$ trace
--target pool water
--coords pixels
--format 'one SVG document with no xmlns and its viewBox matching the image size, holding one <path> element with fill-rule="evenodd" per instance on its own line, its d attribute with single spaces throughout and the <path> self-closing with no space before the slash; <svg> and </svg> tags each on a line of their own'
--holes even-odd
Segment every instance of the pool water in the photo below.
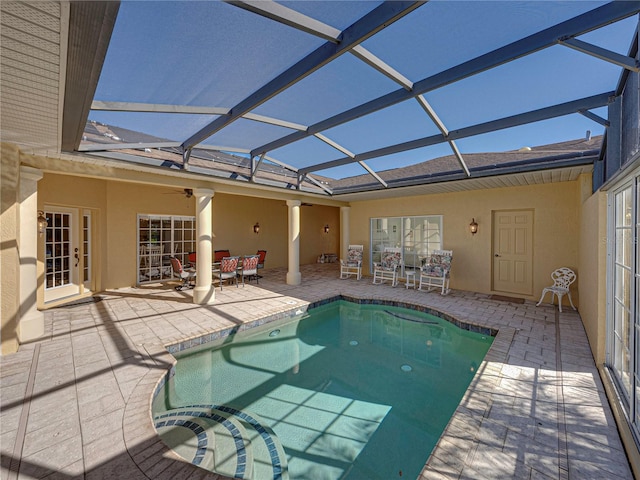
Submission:
<svg viewBox="0 0 640 480">
<path fill-rule="evenodd" d="M 175 374 L 154 398 L 153 411 L 157 429 L 165 442 L 185 458 L 203 467 L 231 477 L 263 479 L 373 479 L 417 478 L 490 346 L 493 338 L 461 329 L 439 317 L 404 308 L 337 301 L 311 310 L 309 314 L 283 323 L 272 323 L 231 336 L 208 348 L 182 352 L 175 367 Z"/>
</svg>

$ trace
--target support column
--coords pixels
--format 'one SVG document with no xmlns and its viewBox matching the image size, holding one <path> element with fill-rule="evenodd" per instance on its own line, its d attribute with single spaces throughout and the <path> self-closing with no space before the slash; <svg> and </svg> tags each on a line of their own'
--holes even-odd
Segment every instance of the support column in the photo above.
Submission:
<svg viewBox="0 0 640 480">
<path fill-rule="evenodd" d="M 300 285 L 301 281 L 301 274 L 299 270 L 300 223 L 300 211 L 301 201 L 295 200 L 287 200 L 288 212 L 288 271 L 286 277 L 286 283 L 289 285 Z"/>
<path fill-rule="evenodd" d="M 19 269 L 20 281 L 19 297 L 20 303 L 18 329 L 18 340 L 22 343 L 38 338 L 44 334 L 44 314 L 37 309 L 37 289 L 38 285 L 37 264 L 37 256 L 39 236 L 37 225 L 38 212 L 37 195 L 37 183 L 43 176 L 43 171 L 26 166 L 20 166 L 19 206 L 19 251 L 20 265 Z"/>
<path fill-rule="evenodd" d="M 350 239 L 349 226 L 350 220 L 349 216 L 350 212 L 350 207 L 340 207 L 340 237 L 341 235 L 340 244 L 341 246 L 339 254 L 341 259 L 347 259 L 348 247 L 350 243 Z"/>
<path fill-rule="evenodd" d="M 215 301 L 215 288 L 212 281 L 212 199 L 214 195 L 214 190 L 210 189 L 197 188 L 193 190 L 196 198 L 196 233 L 197 237 L 196 252 L 196 286 L 193 293 L 193 303 L 202 305 L 211 304 Z"/>
</svg>

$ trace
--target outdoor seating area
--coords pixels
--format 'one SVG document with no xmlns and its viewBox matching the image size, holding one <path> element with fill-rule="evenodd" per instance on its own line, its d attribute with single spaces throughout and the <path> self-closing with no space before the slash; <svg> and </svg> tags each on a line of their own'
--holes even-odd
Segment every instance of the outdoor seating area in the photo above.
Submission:
<svg viewBox="0 0 640 480">
<path fill-rule="evenodd" d="M 0 354 L 0 480 L 73 479 L 189 480 L 322 478 L 313 468 L 316 458 L 339 478 L 442 480 L 480 479 L 640 480 L 640 102 L 640 0 L 457 2 L 280 2 L 77 2 L 22 0 L 0 2 L 0 102 L 2 142 Z M 324 425 L 296 436 L 311 443 L 272 446 L 268 436 L 307 427 L 311 402 L 325 409 L 315 415 Z M 437 427 L 424 459 L 408 468 L 407 456 L 426 447 L 417 431 L 424 424 Z M 254 386 L 228 384 L 240 367 L 261 380 Z M 170 412 L 155 424 L 154 409 L 162 402 L 185 411 L 179 420 Z M 410 400 L 406 391 L 433 393 L 442 384 L 446 394 Z M 246 331 L 259 356 L 232 335 Z M 368 442 L 374 437 L 394 439 L 393 449 Z M 228 371 L 213 362 L 219 353 L 230 359 Z M 336 411 L 350 415 L 350 425 L 331 419 Z M 316 381 L 306 375 L 317 370 L 331 375 Z M 322 337 L 308 328 L 315 318 L 315 308 Z M 309 475 L 298 475 L 291 460 L 303 465 Z M 486 357 L 457 356 L 481 349 Z M 374 455 L 389 471 L 368 463 Z M 163 443 L 161 428 L 176 434 Z M 271 391 L 283 394 L 271 408 Z"/>
<path fill-rule="evenodd" d="M 266 250 L 258 250 L 257 254 L 232 256 L 229 249 L 219 249 L 214 251 L 214 257 L 212 265 L 212 281 L 218 284 L 222 290 L 224 282 L 239 284 L 241 278 L 243 286 L 255 278 L 257 284 L 262 276 L 258 274 L 258 270 L 264 268 L 264 264 L 266 256 Z M 181 279 L 182 283 L 175 287 L 177 291 L 186 288 L 193 288 L 196 274 L 195 270 L 196 266 L 196 252 L 190 252 L 187 257 L 189 263 L 183 266 L 178 258 L 171 256 L 171 262 L 174 277 Z"/>
<path fill-rule="evenodd" d="M 427 295 L 416 290 L 376 288 L 370 282 L 340 281 L 338 264 L 301 266 L 304 288 L 292 289 L 286 284 L 284 267 L 271 269 L 265 281 L 252 289 L 250 298 L 244 289 L 225 289 L 216 296 L 216 307 L 194 306 L 190 299 L 192 290 L 176 291 L 168 285 L 101 292 L 99 300 L 46 311 L 46 336 L 23 347 L 18 354 L 0 357 L 2 387 L 3 465 L 15 464 L 21 478 L 37 471 L 39 476 L 106 478 L 117 472 L 118 478 L 150 478 L 160 480 L 220 478 L 180 459 L 159 439 L 148 412 L 149 399 L 158 380 L 169 370 L 173 362 L 165 346 L 275 316 L 342 294 L 349 297 L 415 305 L 436 310 L 463 321 L 499 330 L 487 357 L 437 445 L 421 478 L 487 478 L 478 472 L 491 472 L 494 478 L 606 478 L 610 480 L 633 480 L 608 403 L 601 392 L 603 387 L 578 313 L 571 310 L 560 313 L 557 308 L 528 301 L 521 305 L 491 300 L 484 294 L 453 290 L 447 296 Z M 27 411 L 23 449 L 14 448 L 20 411 Z M 554 352 L 559 344 L 559 356 L 543 357 L 535 353 L 542 349 Z M 523 404 L 548 406 L 523 413 Z M 579 407 L 579 397 L 590 399 L 588 408 Z M 34 380 L 32 397 L 27 386 L 31 371 Z M 567 477 L 563 465 L 578 473 Z M 540 328 L 557 322 L 560 328 Z M 558 387 L 549 389 L 549 381 Z"/>
</svg>

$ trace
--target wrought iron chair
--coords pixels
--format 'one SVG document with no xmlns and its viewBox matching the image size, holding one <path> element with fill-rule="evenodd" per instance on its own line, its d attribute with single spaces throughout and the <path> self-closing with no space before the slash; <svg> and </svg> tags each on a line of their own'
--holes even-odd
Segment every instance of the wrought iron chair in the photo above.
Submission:
<svg viewBox="0 0 640 480">
<path fill-rule="evenodd" d="M 258 266 L 257 264 L 257 269 L 263 269 L 266 257 L 267 251 L 265 250 L 259 250 L 258 249 L 257 254 L 259 257 Z M 257 278 L 262 278 L 262 276 L 260 275 L 256 275 Z"/>
<path fill-rule="evenodd" d="M 373 284 L 381 284 L 390 279 L 392 287 L 396 286 L 398 282 L 398 271 L 401 264 L 401 248 L 389 247 L 385 247 L 385 248 L 381 255 L 381 262 L 374 262 L 374 273 Z"/>
<path fill-rule="evenodd" d="M 259 255 L 253 255 L 249 256 L 245 256 L 242 262 L 242 271 L 241 269 L 243 287 L 245 283 L 245 277 L 252 278 L 256 278 L 256 282 L 259 283 L 257 273 L 257 268 L 259 259 Z"/>
<path fill-rule="evenodd" d="M 178 258 L 172 256 L 170 259 L 172 270 L 174 275 L 181 279 L 182 283 L 174 287 L 176 291 L 180 291 L 185 288 L 194 288 L 193 282 L 196 277 L 196 270 L 191 268 L 187 269 L 183 268 L 182 264 Z"/>
<path fill-rule="evenodd" d="M 361 280 L 362 272 L 363 245 L 349 245 L 348 248 L 346 261 L 340 258 L 340 278 L 343 279 L 347 278 L 352 275 L 355 275 L 357 280 Z"/>
<path fill-rule="evenodd" d="M 559 311 L 562 312 L 562 297 L 567 294 L 571 307 L 575 310 L 577 310 L 572 301 L 570 289 L 570 285 L 575 281 L 577 277 L 574 271 L 566 267 L 562 267 L 552 272 L 551 277 L 553 280 L 553 285 L 548 287 L 543 288 L 540 299 L 536 306 L 540 305 L 546 293 L 551 293 L 551 303 L 554 304 L 554 295 L 558 297 L 558 303 Z"/>
<path fill-rule="evenodd" d="M 420 278 L 418 290 L 422 290 L 423 285 L 428 287 L 427 292 L 439 287 L 442 295 L 448 294 L 450 290 L 449 286 L 451 265 L 453 254 L 452 250 L 435 250 L 420 269 Z"/>
<path fill-rule="evenodd" d="M 239 256 L 222 257 L 219 268 L 212 271 L 212 275 L 219 280 L 220 287 L 222 291 L 223 280 L 234 280 L 238 288 L 238 268 Z"/>
</svg>

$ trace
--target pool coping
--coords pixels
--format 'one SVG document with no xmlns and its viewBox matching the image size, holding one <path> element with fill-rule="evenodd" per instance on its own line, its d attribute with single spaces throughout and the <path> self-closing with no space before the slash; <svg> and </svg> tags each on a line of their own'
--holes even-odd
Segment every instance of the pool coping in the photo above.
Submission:
<svg viewBox="0 0 640 480">
<path fill-rule="evenodd" d="M 213 479 L 220 480 L 231 478 L 202 469 L 188 462 L 165 444 L 154 427 L 152 404 L 155 397 L 162 387 L 175 373 L 176 359 L 173 354 L 224 338 L 230 335 L 286 318 L 292 318 L 305 313 L 310 309 L 341 300 L 363 305 L 380 305 L 395 306 L 432 314 L 466 330 L 495 337 L 491 345 L 455 411 L 449 420 L 433 450 L 427 459 L 419 478 L 424 478 L 431 469 L 430 462 L 445 453 L 447 465 L 457 465 L 462 472 L 465 457 L 470 453 L 471 444 L 467 450 L 457 448 L 453 451 L 441 444 L 452 436 L 448 429 L 458 429 L 459 422 L 464 422 L 465 438 L 474 438 L 481 424 L 474 421 L 465 405 L 474 403 L 474 413 L 480 405 L 486 410 L 491 405 L 486 395 L 478 396 L 476 390 L 487 370 L 499 371 L 506 358 L 516 329 L 512 327 L 493 328 L 462 320 L 439 309 L 406 301 L 364 298 L 348 295 L 338 294 L 313 302 L 304 302 L 293 307 L 258 319 L 230 327 L 219 328 L 209 333 L 166 344 L 144 344 L 143 347 L 156 364 L 171 365 L 165 372 L 150 369 L 138 383 L 125 407 L 123 422 L 123 433 L 125 445 L 133 461 L 147 477 L 154 478 L 161 472 L 166 475 L 169 471 L 175 480 L 187 479 Z M 493 389 L 498 386 L 497 379 L 493 384 Z M 486 393 L 487 382 L 482 381 Z M 460 436 L 456 431 L 456 439 Z"/>
</svg>

